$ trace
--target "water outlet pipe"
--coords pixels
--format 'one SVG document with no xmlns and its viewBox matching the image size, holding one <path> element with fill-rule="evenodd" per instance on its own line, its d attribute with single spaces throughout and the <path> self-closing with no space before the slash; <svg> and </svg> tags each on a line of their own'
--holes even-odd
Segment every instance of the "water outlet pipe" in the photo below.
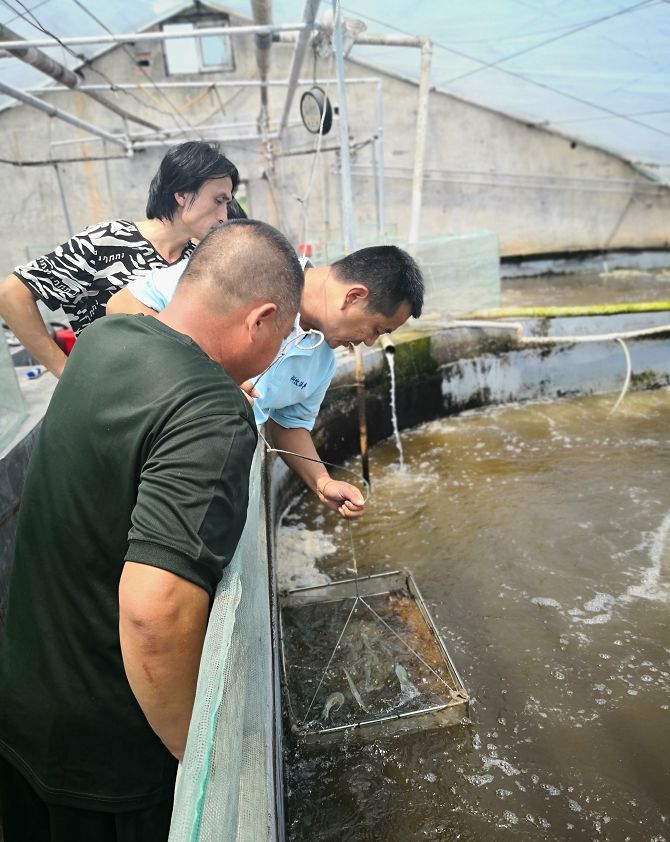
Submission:
<svg viewBox="0 0 670 842">
<path fill-rule="evenodd" d="M 389 334 L 381 334 L 378 340 L 385 354 L 395 354 L 396 347 L 394 343 Z"/>
</svg>

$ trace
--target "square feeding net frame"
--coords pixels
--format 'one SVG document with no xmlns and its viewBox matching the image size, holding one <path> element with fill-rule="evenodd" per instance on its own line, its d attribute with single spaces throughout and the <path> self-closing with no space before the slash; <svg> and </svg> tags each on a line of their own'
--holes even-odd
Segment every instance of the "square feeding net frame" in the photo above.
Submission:
<svg viewBox="0 0 670 842">
<path fill-rule="evenodd" d="M 457 723 L 468 714 L 469 696 L 411 574 L 407 569 L 287 591 L 281 598 L 281 648 L 284 688 L 291 731 L 299 740 L 318 741 L 355 729 L 384 734 Z"/>
</svg>

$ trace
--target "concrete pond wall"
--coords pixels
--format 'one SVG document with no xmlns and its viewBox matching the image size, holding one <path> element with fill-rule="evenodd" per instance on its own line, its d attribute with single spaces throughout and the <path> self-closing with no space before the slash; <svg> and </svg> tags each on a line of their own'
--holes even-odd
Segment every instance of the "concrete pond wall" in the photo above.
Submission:
<svg viewBox="0 0 670 842">
<path fill-rule="evenodd" d="M 501 321 L 479 326 L 457 323 L 406 329 L 394 337 L 395 349 L 396 403 L 399 428 L 405 428 L 445 415 L 488 406 L 528 400 L 551 399 L 612 393 L 614 403 L 626 380 L 627 364 L 624 350 L 616 340 L 580 343 L 569 341 L 547 346 L 521 343 L 510 322 Z M 582 317 L 515 319 L 526 338 L 585 336 L 634 332 L 667 326 L 667 330 L 645 337 L 625 339 L 631 362 L 629 390 L 653 388 L 670 385 L 670 311 L 661 311 Z M 337 463 L 360 452 L 358 405 L 354 355 L 341 350 L 335 376 L 323 404 L 313 435 L 321 458 Z M 369 446 L 392 435 L 389 368 L 380 345 L 364 353 L 366 419 Z M 272 468 L 273 509 L 277 514 L 301 486 L 277 459 Z"/>
</svg>

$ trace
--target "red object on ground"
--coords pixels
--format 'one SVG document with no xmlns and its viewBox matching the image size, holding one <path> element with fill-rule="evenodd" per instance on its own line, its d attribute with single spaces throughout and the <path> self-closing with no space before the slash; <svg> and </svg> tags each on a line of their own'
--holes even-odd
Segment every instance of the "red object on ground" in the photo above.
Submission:
<svg viewBox="0 0 670 842">
<path fill-rule="evenodd" d="M 63 350 L 66 355 L 69 355 L 76 341 L 76 337 L 73 330 L 69 328 L 60 328 L 55 331 L 54 338 L 59 347 Z"/>
<path fill-rule="evenodd" d="M 312 258 L 312 245 L 309 243 L 305 244 L 299 244 L 298 249 L 298 256 L 303 257 Z"/>
</svg>

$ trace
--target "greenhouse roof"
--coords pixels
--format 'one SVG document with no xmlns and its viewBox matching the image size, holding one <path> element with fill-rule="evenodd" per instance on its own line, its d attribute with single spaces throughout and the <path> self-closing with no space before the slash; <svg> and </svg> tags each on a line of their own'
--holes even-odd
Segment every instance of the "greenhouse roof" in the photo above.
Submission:
<svg viewBox="0 0 670 842">
<path fill-rule="evenodd" d="M 405 34 L 430 37 L 433 44 L 431 85 L 443 91 L 613 152 L 638 166 L 654 178 L 670 184 L 670 0 L 592 0 L 587 5 L 579 0 L 472 0 L 467 4 L 437 3 L 431 0 L 366 0 L 364 13 L 343 4 L 343 15 L 364 22 L 368 33 Z M 117 0 L 113 4 L 103 0 L 0 0 L 0 21 L 22 38 L 33 39 L 46 33 L 60 36 L 137 32 L 191 4 L 169 0 Z M 354 46 L 350 57 L 419 80 L 419 52 L 398 47 Z M 0 58 L 0 80 L 22 89 L 51 84 L 51 80 L 11 56 Z M 302 21 L 304 3 L 300 0 L 274 0 L 273 21 L 278 24 Z M 60 46 L 44 50 L 70 68 L 101 51 L 100 44 L 76 48 L 76 56 Z M 251 0 L 228 0 L 206 4 L 251 18 Z M 329 0 L 320 4 L 320 13 L 333 11 Z"/>
</svg>

